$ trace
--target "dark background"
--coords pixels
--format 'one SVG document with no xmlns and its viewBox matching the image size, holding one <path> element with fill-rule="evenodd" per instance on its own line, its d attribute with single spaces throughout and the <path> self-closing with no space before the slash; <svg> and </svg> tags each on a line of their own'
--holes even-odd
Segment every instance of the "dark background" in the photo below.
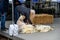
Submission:
<svg viewBox="0 0 60 40">
<path fill-rule="evenodd" d="M 39 4 L 38 3 L 35 5 L 38 5 L 34 7 L 36 8 L 33 7 L 33 10 L 34 8 L 37 14 L 43 13 L 47 13 L 48 15 L 48 13 L 54 15 L 58 15 L 56 16 L 60 17 L 60 13 L 59 9 L 57 13 L 56 14 L 54 9 L 46 9 L 42 10 L 44 9 L 38 7 Z M 12 20 L 12 7 L 11 2 L 10 4 L 8 0 L 5 1 L 8 3 L 8 12 L 7 10 L 8 14 L 7 12 L 7 18 L 5 19 L 9 20 Z M 30 0 L 26 0 L 26 1 L 25 3 L 26 7 L 30 8 Z M 18 4 L 19 6 L 19 4 L 18 0 L 13 0 L 14 2 L 14 9 Z M 59 6 L 58 10 L 60 7 L 60 3 L 58 3 Z"/>
</svg>

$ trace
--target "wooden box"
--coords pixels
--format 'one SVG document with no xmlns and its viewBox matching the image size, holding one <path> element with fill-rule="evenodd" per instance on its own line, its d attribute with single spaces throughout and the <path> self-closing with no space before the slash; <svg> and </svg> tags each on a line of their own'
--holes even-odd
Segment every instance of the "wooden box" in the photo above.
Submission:
<svg viewBox="0 0 60 40">
<path fill-rule="evenodd" d="M 43 14 L 35 14 L 34 18 L 31 18 L 31 22 L 34 24 L 49 24 L 53 23 L 53 15 Z"/>
</svg>

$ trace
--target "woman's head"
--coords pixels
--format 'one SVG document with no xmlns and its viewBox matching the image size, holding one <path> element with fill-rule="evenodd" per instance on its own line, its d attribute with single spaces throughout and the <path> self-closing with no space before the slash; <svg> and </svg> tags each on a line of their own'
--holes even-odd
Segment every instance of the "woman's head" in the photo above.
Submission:
<svg viewBox="0 0 60 40">
<path fill-rule="evenodd" d="M 31 9 L 30 12 L 35 14 L 35 10 Z"/>
<path fill-rule="evenodd" d="M 31 9 L 30 12 L 30 17 L 34 17 L 35 15 L 35 10 Z"/>
</svg>

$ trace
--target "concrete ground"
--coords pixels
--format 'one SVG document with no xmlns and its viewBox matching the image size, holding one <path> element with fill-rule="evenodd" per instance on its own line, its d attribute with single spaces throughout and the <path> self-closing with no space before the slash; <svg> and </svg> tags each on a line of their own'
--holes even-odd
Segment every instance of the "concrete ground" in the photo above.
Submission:
<svg viewBox="0 0 60 40">
<path fill-rule="evenodd" d="M 60 18 L 56 18 L 55 17 L 54 22 L 53 24 L 48 24 L 54 27 L 54 30 L 49 32 L 43 33 L 39 33 L 27 34 L 20 34 L 16 37 L 22 38 L 26 40 L 60 40 Z M 7 21 L 6 24 L 6 28 L 7 26 L 8 28 L 11 23 L 11 21 Z"/>
<path fill-rule="evenodd" d="M 20 36 L 18 37 L 23 38 L 26 40 L 60 40 L 60 18 L 56 18 L 55 20 L 54 18 L 54 23 L 49 25 L 54 26 L 54 30 L 49 32 L 43 33 L 39 33 L 27 34 L 20 34 Z"/>
</svg>

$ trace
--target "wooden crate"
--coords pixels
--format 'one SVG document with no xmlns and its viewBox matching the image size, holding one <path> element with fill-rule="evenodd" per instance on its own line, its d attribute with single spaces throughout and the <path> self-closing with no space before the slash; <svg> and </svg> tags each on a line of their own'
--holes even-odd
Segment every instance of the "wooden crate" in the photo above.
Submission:
<svg viewBox="0 0 60 40">
<path fill-rule="evenodd" d="M 53 15 L 43 14 L 35 14 L 34 18 L 32 19 L 31 17 L 31 22 L 34 24 L 49 24 L 53 23 Z"/>
</svg>

